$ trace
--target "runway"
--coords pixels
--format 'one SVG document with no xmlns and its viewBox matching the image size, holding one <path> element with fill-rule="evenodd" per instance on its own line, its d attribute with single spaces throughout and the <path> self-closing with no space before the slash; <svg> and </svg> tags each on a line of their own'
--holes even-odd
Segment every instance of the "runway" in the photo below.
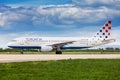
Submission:
<svg viewBox="0 0 120 80">
<path fill-rule="evenodd" d="M 120 54 L 71 54 L 73 55 L 69 54 L 64 54 L 60 55 L 52 54 L 0 54 L 0 63 L 16 62 L 20 62 L 35 61 L 40 61 L 55 60 L 60 60 L 75 59 L 120 59 Z"/>
</svg>

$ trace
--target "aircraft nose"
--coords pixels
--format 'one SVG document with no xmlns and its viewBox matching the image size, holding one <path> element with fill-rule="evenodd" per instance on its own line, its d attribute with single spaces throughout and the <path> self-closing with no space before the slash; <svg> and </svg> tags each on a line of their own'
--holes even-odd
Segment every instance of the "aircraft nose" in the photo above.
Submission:
<svg viewBox="0 0 120 80">
<path fill-rule="evenodd" d="M 7 46 L 11 46 L 13 43 L 12 42 L 8 42 L 7 45 Z"/>
</svg>

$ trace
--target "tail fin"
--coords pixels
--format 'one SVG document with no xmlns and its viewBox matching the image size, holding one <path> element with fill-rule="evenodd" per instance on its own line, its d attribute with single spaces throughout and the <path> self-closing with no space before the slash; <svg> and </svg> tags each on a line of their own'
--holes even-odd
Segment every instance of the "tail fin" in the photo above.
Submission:
<svg viewBox="0 0 120 80">
<path fill-rule="evenodd" d="M 94 37 L 95 38 L 98 40 L 105 40 L 110 39 L 110 37 L 111 33 L 110 33 L 112 25 L 112 21 L 110 20 L 106 22 L 103 26 L 97 33 Z"/>
</svg>

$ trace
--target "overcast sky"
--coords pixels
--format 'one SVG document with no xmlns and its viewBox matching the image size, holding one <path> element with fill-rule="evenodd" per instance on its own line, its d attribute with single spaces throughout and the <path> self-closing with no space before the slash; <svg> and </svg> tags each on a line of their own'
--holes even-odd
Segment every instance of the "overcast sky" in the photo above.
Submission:
<svg viewBox="0 0 120 80">
<path fill-rule="evenodd" d="M 112 20 L 112 37 L 117 39 L 116 43 L 112 43 L 111 45 L 120 45 L 120 0 L 0 0 L 0 47 L 6 47 L 6 43 L 10 41 L 12 39 L 17 37 L 26 36 L 67 36 L 86 37 L 92 37 L 103 25 L 107 20 Z"/>
</svg>

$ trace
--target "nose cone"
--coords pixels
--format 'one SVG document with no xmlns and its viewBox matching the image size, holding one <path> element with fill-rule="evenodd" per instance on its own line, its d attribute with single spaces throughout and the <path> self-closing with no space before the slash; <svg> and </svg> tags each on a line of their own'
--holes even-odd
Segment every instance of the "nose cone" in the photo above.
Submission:
<svg viewBox="0 0 120 80">
<path fill-rule="evenodd" d="M 8 43 L 7 44 L 8 48 L 9 47 L 13 45 L 13 44 L 14 43 L 10 42 Z"/>
</svg>

